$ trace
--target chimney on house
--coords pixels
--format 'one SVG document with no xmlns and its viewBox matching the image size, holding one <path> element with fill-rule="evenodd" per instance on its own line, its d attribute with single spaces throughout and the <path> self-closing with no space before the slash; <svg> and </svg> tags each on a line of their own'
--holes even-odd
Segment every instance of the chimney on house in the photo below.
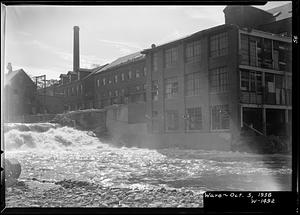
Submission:
<svg viewBox="0 0 300 215">
<path fill-rule="evenodd" d="M 12 67 L 11 63 L 8 63 L 7 67 L 8 71 L 8 74 L 12 72 Z"/>
<path fill-rule="evenodd" d="M 79 72 L 80 64 L 79 46 L 79 28 L 78 26 L 74 26 L 74 36 L 73 41 L 74 39 L 73 44 L 73 72 Z"/>
</svg>

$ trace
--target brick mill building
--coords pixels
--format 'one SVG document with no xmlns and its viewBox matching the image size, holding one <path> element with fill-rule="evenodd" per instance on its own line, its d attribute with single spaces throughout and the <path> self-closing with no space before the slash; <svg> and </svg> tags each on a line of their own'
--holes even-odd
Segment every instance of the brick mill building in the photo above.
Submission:
<svg viewBox="0 0 300 215">
<path fill-rule="evenodd" d="M 291 126 L 292 92 L 291 93 L 292 79 L 291 37 L 287 36 L 291 33 L 291 25 L 286 25 L 276 28 L 274 33 L 265 22 L 272 23 L 276 26 L 276 19 L 273 14 L 251 7 L 244 7 L 231 6 L 224 9 L 226 24 L 198 32 L 182 39 L 147 49 L 143 52 L 146 56 L 146 66 L 149 73 L 147 77 L 147 86 L 151 86 L 147 91 L 147 114 L 151 117 L 147 122 L 149 130 L 160 139 L 162 144 L 167 142 L 176 145 L 185 144 L 194 147 L 198 144 L 201 148 L 230 149 L 231 140 L 240 133 L 240 129 L 244 126 L 250 126 L 263 135 L 287 135 L 287 128 Z M 256 25 L 261 30 L 256 30 Z M 267 26 L 266 31 L 262 31 Z"/>
</svg>

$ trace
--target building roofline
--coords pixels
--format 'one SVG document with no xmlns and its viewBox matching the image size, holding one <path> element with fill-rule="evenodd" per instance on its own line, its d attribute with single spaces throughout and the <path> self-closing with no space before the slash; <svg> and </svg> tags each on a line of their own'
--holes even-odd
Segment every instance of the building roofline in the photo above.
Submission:
<svg viewBox="0 0 300 215">
<path fill-rule="evenodd" d="M 255 29 L 250 29 L 252 28 L 246 29 L 248 28 L 240 28 L 239 31 L 244 33 L 253 34 L 257 34 L 259 35 L 263 34 L 271 39 L 275 39 L 280 40 L 286 42 L 290 42 L 291 44 L 292 40 L 292 37 L 287 36 L 283 36 L 279 34 L 275 34 L 270 32 L 263 31 Z"/>
<path fill-rule="evenodd" d="M 103 65 L 102 65 L 98 67 L 93 69 L 93 71 L 82 79 L 80 80 L 84 80 L 87 79 L 91 77 L 95 74 L 100 70 L 101 70 L 107 66 L 108 65 L 110 64 L 105 64 Z"/>
<path fill-rule="evenodd" d="M 234 8 L 240 7 L 247 8 L 253 10 L 260 11 L 258 12 L 264 13 L 268 15 L 274 15 L 267 10 L 264 10 L 259 8 L 248 5 L 229 5 L 227 6 L 223 9 L 223 13 L 225 13 L 227 10 L 236 7 Z"/>
<path fill-rule="evenodd" d="M 161 44 L 152 48 L 146 49 L 144 49 L 141 53 L 145 54 L 149 52 L 151 52 L 155 50 L 160 49 L 169 45 L 170 45 L 181 42 L 188 40 L 194 37 L 201 36 L 211 33 L 211 32 L 220 30 L 228 28 L 234 28 L 238 29 L 238 26 L 231 24 L 223 24 L 221 25 L 220 25 L 210 28 L 199 31 L 196 32 L 185 37 L 169 42 Z"/>
<path fill-rule="evenodd" d="M 5 74 L 4 79 L 4 86 L 6 86 L 10 84 L 11 82 L 17 75 L 18 74 L 21 72 L 23 72 L 25 75 L 26 76 L 28 77 L 28 80 L 29 78 L 34 85 L 34 81 L 31 78 L 25 71 L 23 68 L 21 68 L 16 70 L 10 72 L 10 73 Z"/>
<path fill-rule="evenodd" d="M 144 55 L 141 50 L 140 52 L 137 52 L 141 54 L 141 56 L 135 57 L 124 62 L 122 62 L 116 65 L 110 67 L 111 64 L 116 61 L 124 57 L 129 56 L 129 55 L 124 56 L 117 59 L 103 68 L 96 72 L 95 73 L 95 74 L 99 74 L 103 72 L 108 72 L 112 70 L 113 69 L 119 68 L 123 66 L 128 65 L 128 64 L 138 62 L 145 59 L 145 55 Z M 131 53 L 130 55 L 132 55 Z"/>
</svg>

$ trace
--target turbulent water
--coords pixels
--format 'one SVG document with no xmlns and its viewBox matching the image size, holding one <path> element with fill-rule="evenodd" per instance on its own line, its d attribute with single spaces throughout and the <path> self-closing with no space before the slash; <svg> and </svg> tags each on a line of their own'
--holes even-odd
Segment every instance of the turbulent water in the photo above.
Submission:
<svg viewBox="0 0 300 215">
<path fill-rule="evenodd" d="M 209 190 L 271 190 L 275 191 L 291 189 L 291 157 L 287 155 L 260 155 L 236 152 L 226 152 L 195 150 L 166 149 L 158 150 L 142 149 L 138 148 L 116 147 L 108 143 L 101 142 L 92 132 L 82 131 L 69 127 L 62 127 L 56 124 L 46 123 L 38 123 L 36 124 L 6 124 L 4 128 L 4 134 L 5 154 L 6 158 L 16 158 L 22 164 L 22 173 L 19 179 L 25 186 L 30 185 L 26 191 L 29 196 L 36 196 L 27 204 L 34 204 L 40 206 L 53 206 L 58 205 L 50 202 L 44 203 L 37 194 L 33 195 L 35 191 L 32 181 L 47 182 L 49 186 L 62 181 L 79 181 L 111 189 L 129 189 L 140 190 L 136 192 L 148 192 L 162 188 L 178 190 L 189 190 L 197 195 Z M 21 189 L 13 188 L 7 194 L 7 204 L 13 207 L 24 206 L 24 200 L 20 199 L 25 191 Z M 74 189 L 67 195 L 75 196 L 81 195 Z M 142 205 L 147 207 L 154 202 L 149 202 Z M 59 188 L 55 195 L 63 191 Z M 68 202 L 75 202 L 74 198 Z M 48 192 L 51 187 L 44 192 Z"/>
</svg>

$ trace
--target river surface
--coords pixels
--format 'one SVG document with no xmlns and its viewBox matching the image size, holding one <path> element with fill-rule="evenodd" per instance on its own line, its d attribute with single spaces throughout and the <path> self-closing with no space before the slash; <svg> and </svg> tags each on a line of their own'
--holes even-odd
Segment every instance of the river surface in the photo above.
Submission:
<svg viewBox="0 0 300 215">
<path fill-rule="evenodd" d="M 154 150 L 137 148 L 115 147 L 108 143 L 102 142 L 91 132 L 78 130 L 49 123 L 19 124 L 5 124 L 4 131 L 5 154 L 6 158 L 15 158 L 22 164 L 22 172 L 18 183 L 14 186 L 6 189 L 6 207 L 122 207 L 202 207 L 202 192 L 213 190 L 222 191 L 291 191 L 291 155 L 264 155 L 236 152 L 224 152 L 214 151 L 170 149 Z"/>
</svg>

